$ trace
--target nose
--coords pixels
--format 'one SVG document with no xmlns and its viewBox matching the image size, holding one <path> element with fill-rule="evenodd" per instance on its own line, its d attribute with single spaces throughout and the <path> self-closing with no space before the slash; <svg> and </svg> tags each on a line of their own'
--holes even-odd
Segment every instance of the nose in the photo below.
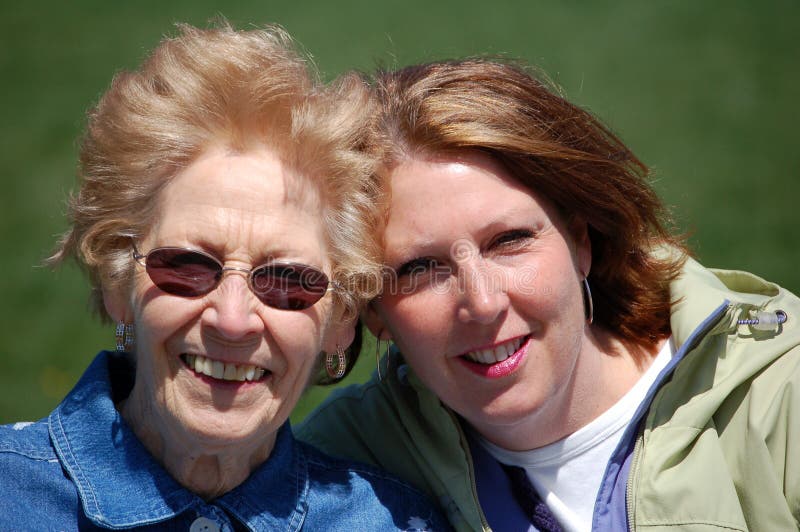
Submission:
<svg viewBox="0 0 800 532">
<path fill-rule="evenodd" d="M 458 280 L 458 288 L 460 292 L 460 302 L 458 310 L 458 319 L 464 323 L 475 322 L 482 324 L 489 324 L 493 322 L 508 309 L 509 299 L 501 278 L 498 273 L 487 265 L 483 259 L 478 258 L 459 265 Z"/>
<path fill-rule="evenodd" d="M 258 301 L 248 286 L 247 274 L 242 271 L 227 269 L 224 273 L 223 277 L 218 286 L 207 296 L 210 302 L 203 315 L 204 324 L 215 329 L 220 336 L 229 340 L 239 340 L 255 334 L 260 334 L 263 330 L 263 322 L 257 313 Z"/>
</svg>

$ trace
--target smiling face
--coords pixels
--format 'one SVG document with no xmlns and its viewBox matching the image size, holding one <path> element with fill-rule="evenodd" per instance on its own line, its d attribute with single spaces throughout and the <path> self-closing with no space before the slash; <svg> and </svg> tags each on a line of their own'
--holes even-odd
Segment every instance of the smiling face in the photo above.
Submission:
<svg viewBox="0 0 800 532">
<path fill-rule="evenodd" d="M 592 400 L 586 400 L 587 406 L 575 406 L 576 399 L 590 396 L 592 366 L 581 284 L 590 267 L 590 247 L 584 224 L 575 221 L 568 224 L 551 205 L 531 193 L 489 157 L 471 152 L 457 157 L 407 160 L 391 173 L 391 208 L 385 232 L 385 260 L 398 276 L 370 306 L 367 318 L 373 332 L 392 337 L 420 379 L 447 404 L 487 438 L 510 447 L 531 448 L 556 440 L 586 421 Z M 518 446 L 511 441 L 520 435 L 526 443 Z"/>
<path fill-rule="evenodd" d="M 348 346 L 352 338 L 352 325 L 338 321 L 330 293 L 305 310 L 281 310 L 264 305 L 250 290 L 246 274 L 227 270 L 217 288 L 203 296 L 190 298 L 167 294 L 155 286 L 143 267 L 137 266 L 131 295 L 105 297 L 110 315 L 135 324 L 137 367 L 135 385 L 127 403 L 134 411 L 130 418 L 146 420 L 147 427 L 133 427 L 157 435 L 168 443 L 183 443 L 198 452 L 214 452 L 235 442 L 243 456 L 258 448 L 270 449 L 276 431 L 285 422 L 308 381 L 320 352 Z M 142 254 L 158 247 L 175 246 L 201 250 L 217 258 L 226 267 L 249 269 L 274 260 L 312 265 L 330 275 L 324 228 L 320 220 L 320 201 L 309 185 L 287 171 L 275 154 L 265 150 L 236 154 L 212 149 L 179 174 L 160 193 L 156 220 L 150 232 L 137 245 Z"/>
</svg>

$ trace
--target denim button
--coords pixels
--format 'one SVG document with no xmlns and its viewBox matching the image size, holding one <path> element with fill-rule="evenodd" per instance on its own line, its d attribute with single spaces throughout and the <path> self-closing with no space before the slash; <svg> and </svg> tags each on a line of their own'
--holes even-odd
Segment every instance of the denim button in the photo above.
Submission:
<svg viewBox="0 0 800 532">
<path fill-rule="evenodd" d="M 205 517 L 199 517 L 192 523 L 190 528 L 190 532 L 219 532 L 220 528 L 218 524 L 214 521 Z"/>
</svg>

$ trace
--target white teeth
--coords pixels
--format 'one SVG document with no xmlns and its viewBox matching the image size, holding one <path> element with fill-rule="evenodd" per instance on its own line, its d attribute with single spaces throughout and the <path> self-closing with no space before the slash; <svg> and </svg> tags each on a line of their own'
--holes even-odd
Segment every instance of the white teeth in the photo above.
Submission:
<svg viewBox="0 0 800 532">
<path fill-rule="evenodd" d="M 500 346 L 497 351 L 497 355 L 496 360 L 499 362 L 504 360 L 508 358 L 509 354 L 509 346 Z"/>
<path fill-rule="evenodd" d="M 464 355 L 468 360 L 469 360 L 473 362 L 482 363 L 483 363 L 481 359 L 479 358 L 477 354 L 471 352 Z"/>
<path fill-rule="evenodd" d="M 189 368 L 193 369 L 197 373 L 203 374 L 220 380 L 237 381 L 248 381 L 259 380 L 265 375 L 266 371 L 262 368 L 247 364 L 241 365 L 231 364 L 227 364 L 220 361 L 210 359 L 201 355 L 186 354 L 183 358 Z"/>
<path fill-rule="evenodd" d="M 518 338 L 497 346 L 491 349 L 485 349 L 473 351 L 468 353 L 464 356 L 471 361 L 486 364 L 491 364 L 500 362 L 506 359 L 519 349 L 522 343 L 523 338 Z"/>
<path fill-rule="evenodd" d="M 204 359 L 200 361 L 200 368 L 202 373 L 208 376 L 213 376 L 213 362 L 209 359 Z"/>
<path fill-rule="evenodd" d="M 224 364 L 219 361 L 212 361 L 212 376 L 217 379 L 222 379 L 224 374 Z"/>
</svg>

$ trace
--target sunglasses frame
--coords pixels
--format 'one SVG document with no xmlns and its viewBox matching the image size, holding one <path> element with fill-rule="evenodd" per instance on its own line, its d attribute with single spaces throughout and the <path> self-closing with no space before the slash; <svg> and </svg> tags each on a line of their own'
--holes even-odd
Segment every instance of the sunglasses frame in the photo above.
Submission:
<svg viewBox="0 0 800 532">
<path fill-rule="evenodd" d="M 236 272 L 245 274 L 249 288 L 257 299 L 270 308 L 293 311 L 304 310 L 311 307 L 321 300 L 329 292 L 341 290 L 339 283 L 330 279 L 326 273 L 316 267 L 301 263 L 276 261 L 268 262 L 261 264 L 249 269 L 238 267 L 226 266 L 219 259 L 207 252 L 193 248 L 176 246 L 163 246 L 154 248 L 144 254 L 140 253 L 136 245 L 132 243 L 132 257 L 139 264 L 144 267 L 148 275 L 155 286 L 166 293 L 179 297 L 191 298 L 204 296 L 215 290 L 222 281 L 226 272 Z M 184 296 L 164 290 L 153 279 L 147 267 L 147 260 L 152 253 L 163 250 L 184 252 L 196 254 L 211 260 L 220 267 L 219 273 L 213 285 L 206 291 L 201 290 L 194 296 Z M 303 272 L 313 271 L 315 275 L 320 275 L 326 280 L 327 286 L 322 294 L 313 302 L 301 308 L 284 307 L 272 305 L 263 299 L 255 289 L 253 280 L 255 272 L 263 268 L 276 267 L 293 267 Z"/>
</svg>

